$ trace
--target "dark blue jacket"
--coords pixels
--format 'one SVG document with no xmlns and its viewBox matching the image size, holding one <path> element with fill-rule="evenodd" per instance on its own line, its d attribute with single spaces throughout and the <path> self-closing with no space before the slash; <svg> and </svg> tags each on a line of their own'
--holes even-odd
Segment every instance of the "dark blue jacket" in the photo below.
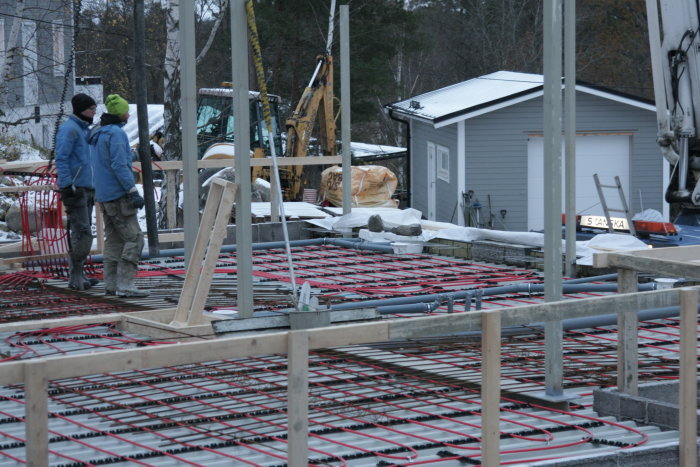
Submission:
<svg viewBox="0 0 700 467">
<path fill-rule="evenodd" d="M 125 195 L 135 186 L 135 182 L 132 170 L 133 158 L 126 133 L 122 129 L 124 123 L 113 123 L 95 128 L 89 138 L 89 142 L 93 149 L 94 156 L 93 161 L 95 173 L 95 198 L 97 202 L 106 202 L 115 200 Z"/>
<path fill-rule="evenodd" d="M 87 141 L 89 130 L 89 124 L 74 115 L 70 115 L 68 119 L 59 127 L 56 138 L 55 164 L 58 175 L 57 184 L 60 189 L 72 185 L 79 187 L 94 189 L 93 171 L 90 148 Z"/>
</svg>

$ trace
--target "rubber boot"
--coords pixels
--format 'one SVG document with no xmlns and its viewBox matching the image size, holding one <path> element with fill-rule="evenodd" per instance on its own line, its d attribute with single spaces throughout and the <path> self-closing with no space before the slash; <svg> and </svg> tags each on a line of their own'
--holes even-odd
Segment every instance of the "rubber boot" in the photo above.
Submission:
<svg viewBox="0 0 700 467">
<path fill-rule="evenodd" d="M 103 278 L 105 289 L 105 295 L 116 295 L 117 286 L 118 262 L 103 262 Z"/>
<path fill-rule="evenodd" d="M 93 287 L 99 283 L 99 280 L 95 278 L 88 278 L 85 272 L 84 267 L 83 269 L 82 276 L 85 289 L 88 289 Z"/>
<path fill-rule="evenodd" d="M 135 276 L 137 268 L 137 265 L 124 262 L 118 263 L 117 286 L 116 295 L 120 297 L 132 297 L 139 298 L 146 297 L 150 294 L 147 291 L 136 288 L 135 283 Z"/>
<path fill-rule="evenodd" d="M 68 285 L 70 289 L 77 290 L 86 290 L 84 279 L 83 281 L 83 261 L 75 262 L 69 258 L 69 281 Z"/>
</svg>

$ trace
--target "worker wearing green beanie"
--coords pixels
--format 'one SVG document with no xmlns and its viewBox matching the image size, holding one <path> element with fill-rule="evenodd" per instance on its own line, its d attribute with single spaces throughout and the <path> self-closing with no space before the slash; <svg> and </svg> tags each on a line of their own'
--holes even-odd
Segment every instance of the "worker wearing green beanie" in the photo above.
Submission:
<svg viewBox="0 0 700 467">
<path fill-rule="evenodd" d="M 108 113 L 117 116 L 121 116 L 129 112 L 129 105 L 127 101 L 117 94 L 112 94 L 107 97 L 105 104 Z"/>
<path fill-rule="evenodd" d="M 104 230 L 105 238 L 103 252 L 103 276 L 106 294 L 127 297 L 144 297 L 148 295 L 147 291 L 137 288 L 135 282 L 140 255 L 144 245 L 144 240 L 137 216 L 137 211 L 144 207 L 144 201 L 136 186 L 132 169 L 133 158 L 127 135 L 122 129 L 129 118 L 129 106 L 127 101 L 116 94 L 110 94 L 105 101 L 107 113 L 102 114 L 99 127 L 92 132 L 88 139 L 93 148 L 93 160 L 95 175 L 95 198 L 101 205 L 103 212 Z"/>
</svg>

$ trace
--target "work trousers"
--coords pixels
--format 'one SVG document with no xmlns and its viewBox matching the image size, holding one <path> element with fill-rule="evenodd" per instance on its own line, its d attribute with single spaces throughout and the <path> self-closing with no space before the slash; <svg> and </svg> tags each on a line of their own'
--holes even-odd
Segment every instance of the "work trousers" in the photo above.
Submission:
<svg viewBox="0 0 700 467">
<path fill-rule="evenodd" d="M 70 258 L 74 264 L 82 264 L 90 253 L 93 239 L 92 232 L 92 216 L 94 205 L 94 201 L 95 191 L 90 189 L 80 188 L 78 192 L 73 196 L 66 198 L 61 198 L 66 212 L 69 231 L 70 247 Z"/>
<path fill-rule="evenodd" d="M 104 215 L 104 229 L 105 237 L 103 261 L 104 265 L 104 281 L 106 290 L 113 291 L 117 289 L 117 272 L 127 277 L 119 278 L 125 282 L 133 281 L 133 276 L 137 268 L 141 252 L 144 246 L 144 238 L 137 219 L 137 211 L 128 195 L 116 200 L 102 203 Z"/>
</svg>

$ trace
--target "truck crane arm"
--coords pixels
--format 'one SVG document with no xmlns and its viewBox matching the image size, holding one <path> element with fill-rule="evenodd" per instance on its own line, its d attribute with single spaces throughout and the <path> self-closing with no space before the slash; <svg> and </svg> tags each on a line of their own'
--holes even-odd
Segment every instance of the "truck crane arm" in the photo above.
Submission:
<svg viewBox="0 0 700 467">
<path fill-rule="evenodd" d="M 653 81 L 657 112 L 658 130 L 657 141 L 665 158 L 673 167 L 672 181 L 666 192 L 666 200 L 670 203 L 680 203 L 683 210 L 700 211 L 700 154 L 694 152 L 693 147 L 697 141 L 697 129 L 700 123 L 700 36 L 699 32 L 700 5 L 699 0 L 646 0 Z"/>
</svg>

